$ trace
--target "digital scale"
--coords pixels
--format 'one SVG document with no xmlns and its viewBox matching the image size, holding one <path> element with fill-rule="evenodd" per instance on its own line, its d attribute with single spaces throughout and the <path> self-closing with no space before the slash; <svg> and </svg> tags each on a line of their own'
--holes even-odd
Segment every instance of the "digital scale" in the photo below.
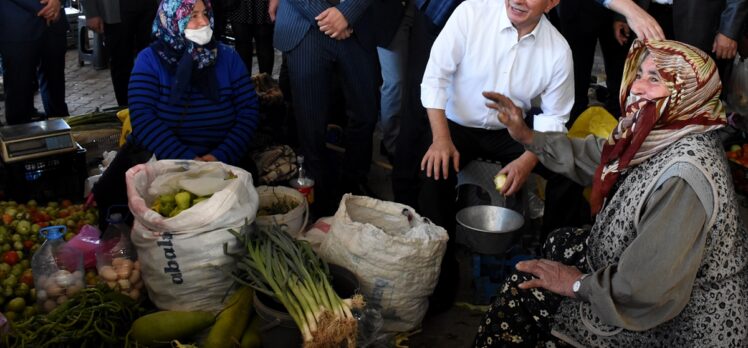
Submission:
<svg viewBox="0 0 748 348">
<path fill-rule="evenodd" d="M 13 163 L 19 161 L 48 156 L 73 152 L 78 150 L 78 146 L 72 136 L 71 130 L 67 123 L 62 119 L 52 119 L 23 124 L 0 127 L 0 143 L 2 154 L 2 159 L 4 163 Z"/>
</svg>

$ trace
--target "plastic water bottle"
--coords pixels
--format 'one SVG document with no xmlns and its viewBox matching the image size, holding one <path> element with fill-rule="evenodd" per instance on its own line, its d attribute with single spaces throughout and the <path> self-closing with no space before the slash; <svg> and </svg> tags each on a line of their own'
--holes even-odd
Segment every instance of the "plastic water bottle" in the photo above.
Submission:
<svg viewBox="0 0 748 348">
<path fill-rule="evenodd" d="M 42 311 L 49 312 L 84 288 L 83 258 L 81 253 L 76 249 L 67 247 L 63 238 L 67 230 L 66 226 L 59 225 L 42 228 L 38 231 L 46 240 L 32 258 L 32 268 L 34 276 L 35 287 L 37 291 L 37 301 Z"/>
<path fill-rule="evenodd" d="M 297 156 L 298 172 L 298 177 L 290 180 L 290 185 L 302 194 L 306 198 L 308 203 L 311 204 L 314 202 L 314 180 L 310 178 L 306 177 L 306 171 L 303 165 L 304 161 L 304 157 L 300 155 Z"/>
</svg>

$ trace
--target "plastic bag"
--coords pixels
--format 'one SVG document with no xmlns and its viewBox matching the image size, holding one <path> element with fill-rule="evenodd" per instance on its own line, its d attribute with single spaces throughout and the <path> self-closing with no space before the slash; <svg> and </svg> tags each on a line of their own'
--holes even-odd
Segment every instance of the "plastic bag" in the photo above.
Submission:
<svg viewBox="0 0 748 348">
<path fill-rule="evenodd" d="M 90 269 L 96 267 L 96 259 L 95 252 L 100 242 L 100 237 L 101 233 L 97 227 L 85 224 L 87 225 L 82 226 L 78 234 L 71 239 L 66 243 L 66 247 L 74 249 L 78 251 L 82 254 L 83 258 L 84 269 Z"/>
<path fill-rule="evenodd" d="M 368 197 L 346 194 L 342 199 L 328 235 L 320 248 L 320 256 L 328 262 L 347 268 L 357 276 L 361 284 L 361 291 L 367 301 L 367 306 L 380 309 L 384 320 L 383 331 L 407 331 L 420 325 L 428 307 L 428 298 L 432 293 L 436 284 L 449 237 L 445 230 L 415 213 L 412 208 L 398 203 L 382 201 Z"/>
<path fill-rule="evenodd" d="M 607 110 L 602 107 L 596 106 L 592 106 L 579 115 L 569 130 L 568 135 L 569 137 L 578 138 L 584 138 L 588 135 L 592 134 L 599 138 L 603 138 L 607 139 L 615 128 L 618 122 Z"/>
<path fill-rule="evenodd" d="M 239 231 L 247 223 L 253 222 L 258 208 L 258 194 L 253 185 L 251 174 L 240 168 L 217 162 L 205 162 L 174 160 L 163 160 L 135 166 L 126 172 L 126 178 L 129 207 L 135 219 L 130 238 L 136 247 L 142 274 L 150 298 L 158 308 L 168 310 L 203 310 L 217 312 L 223 308 L 222 298 L 234 282 L 230 275 L 236 266 L 234 258 L 226 254 L 241 254 L 243 249 L 236 238 L 229 230 Z M 225 187 L 208 198 L 170 218 L 164 217 L 149 207 L 157 197 L 153 193 L 164 192 L 164 187 L 153 187 L 157 181 L 166 185 L 178 185 L 180 178 L 194 178 L 194 173 L 214 173 L 220 171 L 231 173 Z M 170 176 L 170 180 L 160 179 L 164 176 Z"/>
<path fill-rule="evenodd" d="M 748 61 L 746 61 L 745 57 L 736 57 L 734 61 L 730 78 L 728 94 L 727 95 L 727 100 L 733 111 L 743 115 L 748 115 Z"/>
</svg>

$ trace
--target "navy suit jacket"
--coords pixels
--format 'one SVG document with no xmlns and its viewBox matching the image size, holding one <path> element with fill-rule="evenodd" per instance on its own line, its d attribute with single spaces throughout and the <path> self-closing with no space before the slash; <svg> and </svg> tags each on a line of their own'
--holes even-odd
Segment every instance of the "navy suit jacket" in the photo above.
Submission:
<svg viewBox="0 0 748 348">
<path fill-rule="evenodd" d="M 21 42 L 31 42 L 39 39 L 46 29 L 64 32 L 68 30 L 68 25 L 67 18 L 61 9 L 60 19 L 48 27 L 44 18 L 37 16 L 38 11 L 42 10 L 43 6 L 38 0 L 0 0 L 0 42 L 6 43 Z"/>
<path fill-rule="evenodd" d="M 324 0 L 282 0 L 277 11 L 273 43 L 276 48 L 284 52 L 289 51 L 298 45 L 309 30 L 319 30 L 314 18 L 332 5 Z M 370 6 L 373 0 L 345 0 L 336 6 L 344 16 L 354 31 L 355 35 L 365 47 L 375 47 L 372 17 Z"/>
</svg>

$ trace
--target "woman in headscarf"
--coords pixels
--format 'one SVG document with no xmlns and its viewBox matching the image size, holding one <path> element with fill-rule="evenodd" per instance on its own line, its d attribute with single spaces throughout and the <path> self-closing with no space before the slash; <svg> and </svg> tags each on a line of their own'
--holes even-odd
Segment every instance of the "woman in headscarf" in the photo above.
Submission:
<svg viewBox="0 0 748 348">
<path fill-rule="evenodd" d="M 218 42 L 213 35 L 213 17 L 210 0 L 164 0 L 160 3 L 153 27 L 154 42 L 138 54 L 131 76 L 128 96 L 132 133 L 128 136 L 126 144 L 94 188 L 94 194 L 99 208 L 104 209 L 113 204 L 126 204 L 124 172 L 135 164 L 146 162 L 153 154 L 158 159 L 180 159 L 204 161 L 219 161 L 242 167 L 256 175 L 256 169 L 247 151 L 258 122 L 258 101 L 249 74 L 239 55 L 231 48 Z M 103 228 L 105 224 L 102 219 L 99 224 Z"/>
<path fill-rule="evenodd" d="M 585 185 L 592 184 L 591 206 L 596 218 L 591 230 L 561 229 L 551 233 L 544 246 L 544 259 L 520 262 L 507 280 L 479 325 L 475 346 L 524 346 L 671 347 L 745 347 L 748 343 L 748 238 L 739 213 L 724 151 L 715 130 L 725 125 L 725 112 L 719 99 L 721 85 L 714 61 L 697 48 L 673 41 L 635 41 L 627 57 L 620 97 L 624 116 L 609 138 L 570 139 L 565 134 L 533 132 L 526 126 L 510 100 L 497 93 L 484 93 L 513 137 L 535 153 L 546 167 Z"/>
</svg>

